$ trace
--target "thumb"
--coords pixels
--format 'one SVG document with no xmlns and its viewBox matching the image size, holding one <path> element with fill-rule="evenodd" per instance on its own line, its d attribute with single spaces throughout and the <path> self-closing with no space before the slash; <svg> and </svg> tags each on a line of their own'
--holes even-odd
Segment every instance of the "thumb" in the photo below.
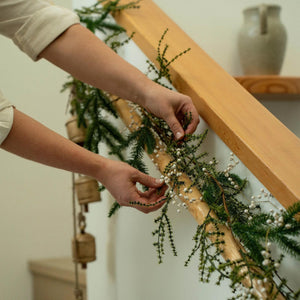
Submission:
<svg viewBox="0 0 300 300">
<path fill-rule="evenodd" d="M 165 120 L 170 128 L 174 135 L 176 140 L 177 140 L 181 139 L 184 135 L 184 131 L 181 125 L 175 116 L 174 114 L 173 116 L 171 116 Z"/>
<path fill-rule="evenodd" d="M 156 188 L 161 187 L 164 183 L 164 181 L 159 179 L 156 179 L 152 177 L 141 172 L 138 173 L 138 178 L 137 176 L 136 181 L 148 187 L 152 188 Z"/>
</svg>

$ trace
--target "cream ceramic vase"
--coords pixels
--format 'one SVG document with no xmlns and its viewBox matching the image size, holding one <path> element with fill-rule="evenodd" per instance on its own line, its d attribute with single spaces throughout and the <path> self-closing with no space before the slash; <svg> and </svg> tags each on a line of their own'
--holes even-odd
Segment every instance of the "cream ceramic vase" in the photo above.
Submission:
<svg viewBox="0 0 300 300">
<path fill-rule="evenodd" d="M 244 15 L 244 24 L 241 29 L 238 38 L 238 45 L 241 64 L 245 75 L 278 75 L 280 72 L 285 54 L 287 35 L 284 25 L 280 22 L 280 6 L 274 5 L 265 5 L 263 4 L 259 6 L 248 8 L 243 11 Z"/>
</svg>

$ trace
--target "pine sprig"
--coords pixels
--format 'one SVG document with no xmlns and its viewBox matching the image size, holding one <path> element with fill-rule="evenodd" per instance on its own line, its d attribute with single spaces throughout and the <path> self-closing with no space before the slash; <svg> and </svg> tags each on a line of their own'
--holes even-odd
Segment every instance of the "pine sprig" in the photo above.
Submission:
<svg viewBox="0 0 300 300">
<path fill-rule="evenodd" d="M 166 234 L 168 234 L 168 238 L 171 249 L 174 256 L 177 256 L 177 252 L 176 247 L 174 241 L 174 235 L 170 219 L 167 214 L 169 205 L 170 199 L 169 195 L 166 196 L 167 200 L 166 203 L 163 207 L 161 211 L 161 215 L 157 217 L 154 221 L 157 225 L 158 227 L 152 233 L 153 236 L 156 237 L 157 241 L 153 243 L 153 245 L 156 249 L 158 257 L 158 262 L 159 264 L 163 262 L 163 257 L 165 254 L 165 249 L 164 244 L 166 236 Z"/>
<path fill-rule="evenodd" d="M 217 218 L 213 218 L 208 214 L 203 223 L 197 227 L 197 231 L 193 238 L 195 244 L 185 263 L 186 267 L 190 263 L 193 257 L 198 254 L 199 263 L 198 265 L 200 281 L 209 282 L 213 273 L 219 274 L 216 284 L 220 284 L 225 279 L 229 279 L 234 296 L 230 299 L 244 299 L 244 293 L 250 299 L 255 299 L 253 281 L 258 280 L 262 281 L 261 288 L 263 290 L 265 281 L 268 282 L 268 290 L 264 291 L 271 295 L 269 299 L 276 299 L 277 294 L 281 293 L 286 299 L 298 299 L 300 290 L 295 292 L 289 287 L 286 280 L 279 275 L 278 266 L 283 261 L 283 256 L 276 260 L 271 255 L 270 244 L 273 243 L 299 260 L 300 253 L 300 246 L 297 240 L 300 233 L 299 215 L 300 211 L 300 203 L 296 203 L 285 211 L 277 212 L 263 213 L 257 204 L 241 201 L 240 196 L 243 192 L 248 181 L 228 170 L 222 171 L 218 170 L 218 163 L 215 158 L 208 160 L 208 152 L 200 150 L 207 135 L 207 130 L 199 135 L 187 135 L 184 140 L 179 143 L 174 140 L 173 133 L 164 121 L 157 118 L 143 109 L 139 110 L 142 121 L 128 136 L 124 137 L 114 125 L 104 116 L 104 112 L 116 119 L 118 116 L 107 94 L 75 79 L 64 84 L 64 88 L 71 88 L 70 113 L 78 115 L 78 125 L 83 125 L 87 127 L 87 133 L 85 147 L 97 153 L 99 141 L 105 142 L 110 149 L 111 153 L 118 156 L 120 160 L 125 160 L 122 152 L 130 147 L 130 154 L 127 162 L 136 168 L 146 173 L 147 169 L 143 159 L 145 150 L 149 153 L 156 153 L 157 149 L 167 152 L 172 158 L 163 173 L 165 181 L 169 186 L 169 190 L 166 196 L 167 200 L 155 222 L 157 227 L 153 232 L 153 236 L 157 239 L 154 243 L 158 256 L 159 263 L 161 263 L 165 254 L 165 240 L 168 238 L 173 254 L 177 255 L 174 239 L 174 233 L 168 213 L 169 205 L 178 199 L 184 197 L 193 202 L 188 196 L 188 191 L 192 188 L 197 188 L 202 194 L 201 201 L 205 201 Z M 92 32 L 98 30 L 107 34 L 106 43 L 115 51 L 128 42 L 132 36 L 120 42 L 120 34 L 126 30 L 114 22 L 109 15 L 124 9 L 138 7 L 140 0 L 124 5 L 119 5 L 119 0 L 112 1 L 100 0 L 95 5 L 77 11 L 81 19 Z M 157 50 L 157 57 L 158 69 L 152 62 L 148 61 L 148 74 L 154 74 L 154 81 L 170 89 L 171 85 L 170 65 L 190 50 L 189 48 L 176 55 L 171 59 L 167 58 L 169 45 L 164 43 L 168 29 L 166 29 L 159 40 Z M 241 244 L 241 259 L 234 261 L 222 259 L 224 245 L 223 234 L 220 230 L 220 226 L 228 226 L 234 236 Z M 187 187 L 183 181 L 178 179 L 182 173 L 186 173 L 193 183 Z M 121 206 L 115 202 L 108 213 L 111 217 Z M 247 289 L 241 285 L 245 277 L 250 278 L 251 286 Z M 186 129 L 191 121 L 191 115 L 186 115 L 182 125 Z M 152 206 L 138 202 L 131 202 L 135 206 Z M 186 193 L 180 196 L 183 185 Z M 156 139 L 160 140 L 161 146 L 156 145 Z M 272 292 L 276 287 L 277 293 Z"/>
</svg>

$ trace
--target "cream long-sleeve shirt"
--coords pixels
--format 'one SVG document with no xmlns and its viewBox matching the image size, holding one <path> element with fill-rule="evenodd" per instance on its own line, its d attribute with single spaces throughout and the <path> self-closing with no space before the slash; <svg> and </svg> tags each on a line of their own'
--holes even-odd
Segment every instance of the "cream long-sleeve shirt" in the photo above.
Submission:
<svg viewBox="0 0 300 300">
<path fill-rule="evenodd" d="M 9 38 L 24 52 L 34 61 L 38 60 L 38 56 L 44 49 L 70 26 L 79 22 L 78 16 L 71 11 L 65 8 L 53 5 L 45 0 L 0 0 L 0 34 Z M 3 142 L 9 133 L 13 123 L 13 111 L 12 104 L 6 100 L 0 90 L 0 144 Z"/>
</svg>

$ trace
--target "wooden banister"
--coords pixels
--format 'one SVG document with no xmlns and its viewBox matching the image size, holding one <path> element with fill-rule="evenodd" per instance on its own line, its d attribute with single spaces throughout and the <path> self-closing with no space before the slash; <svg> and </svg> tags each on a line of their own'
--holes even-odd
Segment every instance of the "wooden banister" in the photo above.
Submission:
<svg viewBox="0 0 300 300">
<path fill-rule="evenodd" d="M 125 10 L 115 16 L 116 20 L 130 32 L 135 31 L 134 40 L 150 60 L 155 61 L 157 44 L 164 30 L 168 27 L 169 31 L 165 38 L 165 42 L 171 46 L 167 51 L 170 58 L 189 47 L 193 49 L 178 63 L 174 63 L 170 68 L 175 88 L 191 97 L 199 113 L 215 132 L 279 201 L 282 205 L 286 207 L 300 200 L 300 140 L 251 95 L 231 76 L 216 63 L 155 4 L 150 0 L 142 0 L 140 9 Z M 121 0 L 123 4 L 130 0 Z"/>
<path fill-rule="evenodd" d="M 180 200 L 184 202 L 190 213 L 199 225 L 203 224 L 205 219 L 208 214 L 214 218 L 217 218 L 214 212 L 210 211 L 209 207 L 205 202 L 200 200 L 201 194 L 194 186 L 189 194 L 190 198 L 198 199 L 194 202 L 184 200 L 181 196 Z M 219 225 L 219 229 L 223 234 L 222 240 L 225 242 L 222 249 L 223 251 L 222 255 L 225 260 L 237 261 L 242 259 L 240 250 L 244 251 L 240 243 L 236 240 L 231 231 L 226 225 Z M 126 101 L 120 99 L 114 103 L 116 110 L 124 123 L 130 131 L 136 130 L 137 125 L 131 125 L 133 120 L 135 124 L 141 124 L 141 118 L 137 113 L 132 111 L 129 105 Z M 274 287 L 270 294 L 263 293 L 256 279 L 251 279 L 246 275 L 242 281 L 243 285 L 249 287 L 253 286 L 255 288 L 253 294 L 260 299 L 266 300 L 270 297 L 275 295 L 278 290 Z M 162 174 L 166 167 L 172 159 L 165 151 L 158 151 L 159 155 L 153 154 L 149 155 L 150 157 L 158 167 L 158 168 Z M 192 182 L 186 174 L 183 174 L 177 179 L 186 184 L 178 187 L 180 193 L 184 194 L 184 187 L 192 186 Z M 283 294 L 278 294 L 275 300 L 284 300 Z M 206 231 L 214 230 L 214 226 L 211 224 L 206 227 Z M 240 273 L 247 272 L 247 268 L 242 268 Z M 210 236 L 211 241 L 215 242 L 215 236 Z M 270 290 L 269 283 L 264 285 Z"/>
</svg>

